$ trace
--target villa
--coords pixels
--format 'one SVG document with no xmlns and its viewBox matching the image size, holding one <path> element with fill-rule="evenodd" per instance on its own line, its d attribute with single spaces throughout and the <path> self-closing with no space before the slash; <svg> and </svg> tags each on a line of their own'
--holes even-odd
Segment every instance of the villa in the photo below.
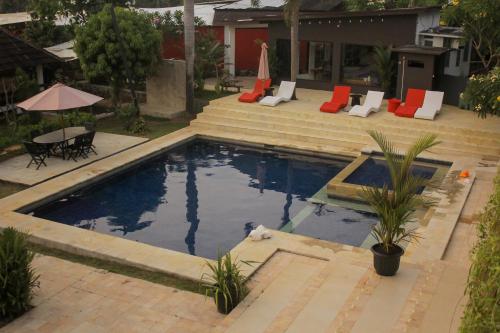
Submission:
<svg viewBox="0 0 500 333">
<path fill-rule="evenodd" d="M 0 136 L 0 169 L 0 250 L 8 247 L 7 233 L 18 229 L 22 251 L 38 253 L 26 263 L 40 278 L 34 279 L 24 308 L 9 317 L 0 307 L 0 332 L 154 332 L 275 333 L 286 332 L 458 332 L 471 293 L 464 297 L 470 270 L 478 262 L 469 256 L 477 241 L 477 224 L 487 230 L 497 222 L 488 220 L 498 208 L 500 145 L 500 118 L 494 114 L 483 118 L 458 106 L 472 68 L 473 51 L 461 28 L 440 26 L 439 6 L 347 12 L 341 1 L 304 1 L 299 18 L 299 54 L 297 82 L 290 82 L 290 29 L 283 20 L 283 0 L 263 0 L 257 9 L 245 0 L 195 4 L 195 14 L 205 21 L 204 31 L 212 31 L 225 46 L 223 67 L 241 84 L 242 92 L 219 91 L 218 78 L 205 78 L 205 90 L 197 89 L 195 102 L 206 102 L 199 113 L 186 116 L 186 63 L 181 38 L 163 35 L 163 45 L 153 49 L 163 56 L 141 83 L 146 103 L 117 105 L 112 99 L 60 83 L 14 104 L 25 113 L 15 128 L 9 114 L 0 119 L 0 130 L 13 134 Z M 43 85 L 44 69 L 77 63 L 72 41 L 41 50 L 0 28 L 0 74 L 11 75 L 17 66 L 26 69 Z M 390 50 L 394 71 L 390 89 L 385 92 L 371 56 L 378 45 Z M 273 51 L 278 59 L 277 82 L 272 82 L 267 53 Z M 183 7 L 136 9 L 126 14 L 145 12 L 171 13 Z M 2 197 L 2 186 L 10 184 L 21 187 Z M 0 275 L 17 287 L 16 281 L 0 267 Z M 87 109 L 99 103 L 99 112 Z M 256 38 L 270 45 L 258 45 Z M 417 116 L 430 111 L 431 117 Z M 151 20 L 142 25 L 151 28 Z"/>
</svg>

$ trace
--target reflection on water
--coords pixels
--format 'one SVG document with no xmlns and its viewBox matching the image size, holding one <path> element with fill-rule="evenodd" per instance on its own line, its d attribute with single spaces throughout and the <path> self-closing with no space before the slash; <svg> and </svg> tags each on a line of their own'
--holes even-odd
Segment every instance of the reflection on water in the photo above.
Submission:
<svg viewBox="0 0 500 333">
<path fill-rule="evenodd" d="M 313 159 L 300 156 L 291 156 L 205 141 L 196 141 L 174 149 L 160 157 L 94 186 L 78 192 L 64 199 L 38 209 L 32 213 L 36 216 L 71 225 L 208 258 L 215 258 L 218 252 L 229 250 L 242 240 L 257 225 L 262 224 L 270 228 L 279 229 L 288 224 L 305 208 L 312 205 L 306 201 L 319 190 L 348 163 L 342 161 Z M 324 239 L 324 228 L 341 230 L 350 218 L 359 220 L 360 215 L 354 211 L 338 207 L 337 212 L 319 215 L 312 214 L 292 232 L 300 233 L 300 228 L 305 228 L 303 233 Z M 329 239 L 354 244 L 358 238 L 366 237 L 369 230 L 361 218 L 356 238 L 342 232 L 328 235 Z M 313 227 L 310 231 L 305 223 Z"/>
</svg>

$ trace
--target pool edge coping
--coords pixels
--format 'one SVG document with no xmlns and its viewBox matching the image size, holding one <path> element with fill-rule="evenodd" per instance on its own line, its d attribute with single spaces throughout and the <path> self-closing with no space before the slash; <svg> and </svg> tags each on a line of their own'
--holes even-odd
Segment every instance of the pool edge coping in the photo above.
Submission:
<svg viewBox="0 0 500 333">
<path fill-rule="evenodd" d="M 0 200 L 0 229 L 10 226 L 25 227 L 35 240 L 41 244 L 66 249 L 77 254 L 87 253 L 96 257 L 103 256 L 107 259 L 146 269 L 163 272 L 168 274 L 195 281 L 199 281 L 206 268 L 206 262 L 212 260 L 157 247 L 91 231 L 59 224 L 48 220 L 38 219 L 18 212 L 65 195 L 139 163 L 146 159 L 152 158 L 175 146 L 199 138 L 205 138 L 233 143 L 252 144 L 258 148 L 266 145 L 257 140 L 253 143 L 246 140 L 242 143 L 232 137 L 207 135 L 200 131 L 193 130 L 188 127 L 156 139 L 145 142 L 126 151 L 105 158 Z M 251 276 L 277 251 L 281 250 L 303 255 L 321 258 L 327 260 L 331 259 L 331 252 L 323 250 L 333 246 L 349 252 L 357 249 L 361 249 L 364 255 L 368 255 L 366 249 L 353 247 L 333 242 L 327 242 L 332 245 L 322 247 L 312 238 L 306 236 L 290 234 L 286 238 L 278 231 L 273 231 L 280 239 L 285 238 L 290 244 L 267 242 L 265 246 L 259 246 L 260 242 L 251 242 L 246 239 L 236 245 L 230 252 L 244 260 L 258 261 L 262 263 L 245 271 L 245 276 Z M 438 238 L 438 258 L 434 255 L 417 255 L 422 253 L 420 246 L 415 248 L 410 245 L 404 260 L 418 260 L 441 259 L 472 185 L 474 174 L 470 186 L 466 186 L 466 193 L 461 192 L 460 209 L 453 214 L 456 218 L 445 220 L 446 230 L 435 228 L 441 235 L 445 235 L 446 241 Z M 114 253 L 103 253 L 106 244 L 126 242 Z M 91 244 L 90 238 L 100 238 L 105 235 L 102 245 L 90 251 L 85 247 Z M 58 232 L 79 234 L 72 239 L 54 237 L 51 233 L 43 233 L 51 230 L 57 236 Z M 441 224 L 442 220 L 431 218 L 426 228 L 426 234 L 433 229 L 427 229 L 431 225 Z M 283 145 L 278 148 L 290 152 L 298 152 L 300 148 Z M 155 252 L 155 261 L 145 257 L 144 252 L 151 253 Z M 139 246 L 138 250 L 139 254 L 129 253 L 134 246 Z M 313 246 L 298 246 L 300 242 L 310 242 Z M 186 268 L 178 260 L 192 262 Z M 320 152 L 331 157 L 341 154 Z M 9 217 L 14 219 L 14 224 L 4 220 Z M 456 169 L 457 165 L 453 163 L 449 171 Z M 22 195 L 27 193 L 32 195 L 31 199 Z M 47 190 L 53 183 L 58 186 Z M 315 154 L 314 149 L 309 149 L 310 154 Z M 77 246 L 79 238 L 83 243 Z M 164 267 L 167 260 L 169 267 Z M 74 232 L 64 229 L 72 228 Z M 79 174 L 80 178 L 72 176 Z M 124 252 L 130 254 L 125 257 Z M 68 177 L 71 181 L 65 182 Z M 104 168 L 103 163 L 108 164 Z M 164 265 L 158 265 L 159 261 Z M 18 221 L 23 219 L 24 223 Z"/>
</svg>

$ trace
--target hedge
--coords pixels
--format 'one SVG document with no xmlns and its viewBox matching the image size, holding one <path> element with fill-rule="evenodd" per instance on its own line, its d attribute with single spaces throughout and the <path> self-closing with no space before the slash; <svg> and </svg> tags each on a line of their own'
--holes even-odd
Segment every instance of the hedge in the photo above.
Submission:
<svg viewBox="0 0 500 333">
<path fill-rule="evenodd" d="M 466 306 L 460 329 L 461 333 L 485 333 L 500 332 L 500 173 L 495 180 L 495 188 L 490 200 L 482 214 L 478 226 L 479 241 L 475 246 L 472 252 L 473 261 L 470 270 L 466 292 L 469 296 L 469 300 Z"/>
</svg>

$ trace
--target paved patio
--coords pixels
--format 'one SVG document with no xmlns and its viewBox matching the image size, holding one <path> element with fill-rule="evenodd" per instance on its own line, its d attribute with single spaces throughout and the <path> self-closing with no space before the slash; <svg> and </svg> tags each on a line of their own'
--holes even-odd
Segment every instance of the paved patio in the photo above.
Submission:
<svg viewBox="0 0 500 333">
<path fill-rule="evenodd" d="M 199 294 L 191 293 L 81 265 L 51 257 L 38 255 L 34 262 L 34 267 L 41 276 L 40 282 L 41 286 L 32 302 L 35 306 L 32 310 L 0 330 L 3 333 L 40 333 L 44 332 L 101 333 L 121 332 L 140 333 L 145 332 L 180 333 L 209 332 L 223 317 L 217 311 L 212 301 Z"/>
<path fill-rule="evenodd" d="M 31 186 L 45 181 L 49 179 L 71 171 L 94 162 L 125 150 L 147 141 L 148 139 L 139 137 L 97 132 L 94 141 L 98 155 L 91 153 L 87 159 L 78 158 L 76 162 L 72 160 L 63 160 L 58 157 L 51 157 L 45 160 L 47 167 L 42 166 L 36 171 L 36 167 L 33 163 L 30 168 L 26 168 L 31 158 L 28 154 L 25 154 L 0 162 L 0 180 Z"/>
</svg>

